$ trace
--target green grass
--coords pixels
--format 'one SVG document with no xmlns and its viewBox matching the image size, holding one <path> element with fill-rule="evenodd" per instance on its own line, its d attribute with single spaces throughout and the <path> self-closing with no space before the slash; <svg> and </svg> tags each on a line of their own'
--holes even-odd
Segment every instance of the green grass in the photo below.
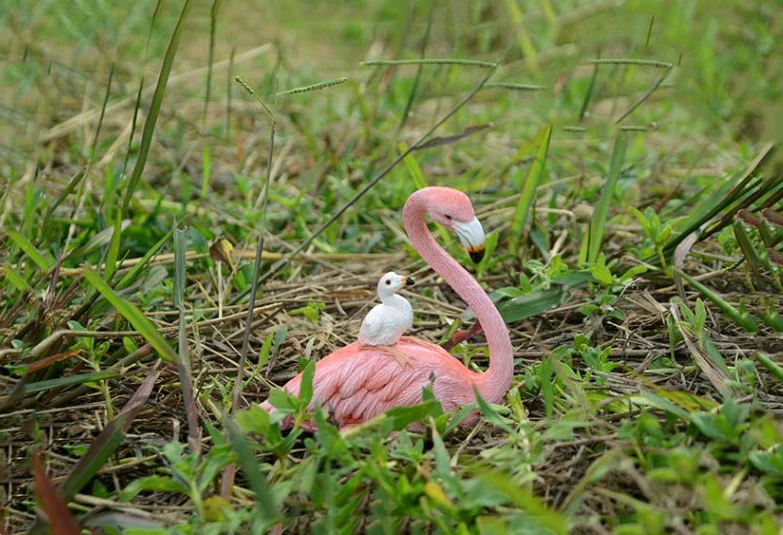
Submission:
<svg viewBox="0 0 783 535">
<path fill-rule="evenodd" d="M 0 517 L 6 532 L 46 532 L 48 520 L 127 533 L 262 533 L 273 528 L 292 533 L 695 533 L 778 533 L 783 526 L 782 338 L 783 153 L 775 150 L 780 137 L 783 18 L 771 3 L 626 0 L 399 2 L 137 2 L 127 6 L 96 0 L 73 4 L 10 1 L 0 12 L 0 481 Z M 354 340 L 380 274 L 391 269 L 414 275 L 415 335 L 436 342 L 471 328 L 474 318 L 407 245 L 400 214 L 407 196 L 425 184 L 453 186 L 469 194 L 488 233 L 488 256 L 474 271 L 507 321 L 515 351 L 515 379 L 502 405 L 478 403 L 482 422 L 470 433 L 457 428 L 471 407 L 446 415 L 432 396 L 341 434 L 320 412 L 307 415 L 308 379 L 298 400 L 273 389 L 333 350 Z M 487 349 L 480 334 L 455 345 L 451 354 L 475 370 L 487 367 Z M 273 402 L 299 423 L 312 415 L 318 430 L 281 432 L 276 419 L 256 406 L 271 394 Z M 439 228 L 434 235 L 460 263 L 470 265 L 456 238 Z"/>
</svg>

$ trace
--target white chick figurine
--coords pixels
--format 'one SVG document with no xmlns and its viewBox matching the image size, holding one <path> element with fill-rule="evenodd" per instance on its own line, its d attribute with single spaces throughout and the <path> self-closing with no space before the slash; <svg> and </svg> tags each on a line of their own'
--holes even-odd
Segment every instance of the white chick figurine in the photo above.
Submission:
<svg viewBox="0 0 783 535">
<path fill-rule="evenodd" d="M 413 311 L 410 303 L 396 292 L 407 286 L 412 286 L 415 282 L 410 278 L 399 275 L 394 272 L 388 272 L 382 276 L 377 286 L 377 294 L 382 303 L 375 306 L 364 319 L 359 332 L 359 342 L 365 345 L 373 346 L 395 358 L 402 367 L 411 366 L 411 358 L 394 347 L 404 333 L 413 325 Z"/>
</svg>

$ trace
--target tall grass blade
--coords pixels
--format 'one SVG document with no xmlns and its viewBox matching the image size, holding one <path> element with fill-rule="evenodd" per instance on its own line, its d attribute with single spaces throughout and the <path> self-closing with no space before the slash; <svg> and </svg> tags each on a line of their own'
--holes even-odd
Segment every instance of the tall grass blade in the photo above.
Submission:
<svg viewBox="0 0 783 535">
<path fill-rule="evenodd" d="M 780 305 L 774 301 L 766 304 L 765 311 L 760 314 L 761 320 L 776 332 L 783 332 L 783 317 L 778 309 Z"/>
<path fill-rule="evenodd" d="M 236 424 L 228 418 L 224 424 L 238 457 L 239 463 L 248 481 L 250 489 L 254 492 L 258 510 L 261 514 L 265 524 L 270 525 L 281 517 L 272 490 L 258 467 L 258 461 L 253 454 L 246 437 Z"/>
<path fill-rule="evenodd" d="M 48 518 L 48 522 L 51 524 L 53 532 L 59 535 L 80 535 L 81 531 L 76 520 L 69 510 L 65 501 L 47 475 L 40 457 L 40 453 L 34 451 L 33 456 L 33 468 L 35 479 L 36 494 L 40 503 Z"/>
<path fill-rule="evenodd" d="M 110 244 L 113 238 L 115 231 L 114 225 L 106 228 L 94 234 L 86 244 L 70 253 L 70 258 L 73 259 L 86 256 L 92 253 L 100 248 Z M 121 227 L 126 227 L 131 223 L 128 219 L 125 225 L 121 226 L 120 231 L 125 229 Z"/>
<path fill-rule="evenodd" d="M 675 272 L 683 278 L 705 298 L 712 302 L 725 314 L 736 323 L 741 326 L 747 331 L 752 333 L 757 331 L 757 323 L 755 318 L 751 315 L 745 312 L 741 312 L 734 307 L 713 291 L 700 282 L 683 271 L 675 268 Z"/>
<path fill-rule="evenodd" d="M 115 212 L 115 219 L 112 233 L 104 269 L 104 280 L 108 283 L 116 272 L 119 254 L 122 230 L 122 216 L 120 211 Z"/>
<path fill-rule="evenodd" d="M 484 124 L 468 126 L 461 133 L 447 136 L 436 136 L 417 147 L 415 150 L 421 150 L 433 147 L 446 145 L 454 143 L 479 132 L 493 127 L 493 123 L 486 123 Z"/>
<path fill-rule="evenodd" d="M 172 235 L 172 231 L 170 231 L 166 234 L 148 250 L 139 262 L 125 275 L 121 278 L 117 285 L 117 289 L 124 289 L 132 284 L 146 267 L 149 262 L 158 252 L 162 248 L 164 244 L 168 242 Z"/>
<path fill-rule="evenodd" d="M 209 102 L 211 97 L 212 73 L 212 68 L 214 56 L 215 33 L 216 31 L 217 17 L 221 6 L 222 0 L 213 0 L 212 6 L 210 12 L 210 19 L 209 42 L 207 65 L 206 89 L 205 96 L 203 114 L 203 120 L 205 127 L 207 119 Z"/>
<path fill-rule="evenodd" d="M 17 290 L 21 292 L 33 290 L 28 282 L 25 279 L 9 266 L 2 266 L 2 273 L 6 280 L 12 284 Z"/>
<path fill-rule="evenodd" d="M 186 325 L 184 297 L 186 281 L 185 256 L 186 258 L 185 230 L 176 228 L 176 223 L 173 231 L 174 237 L 175 272 L 173 302 L 179 313 L 178 332 L 178 353 L 177 366 L 188 425 L 188 431 L 189 443 L 192 451 L 197 452 L 201 451 L 197 408 L 193 388 L 193 383 L 186 331 Z"/>
<path fill-rule="evenodd" d="M 206 198 L 209 193 L 209 187 L 211 175 L 211 153 L 209 149 L 209 145 L 205 144 L 203 149 L 202 156 L 203 163 L 202 164 L 202 181 L 200 195 L 202 198 Z"/>
<path fill-rule="evenodd" d="M 140 179 L 148 157 L 156 124 L 160 111 L 174 59 L 177 51 L 185 20 L 190 8 L 191 0 L 184 0 L 183 6 L 167 48 L 157 83 L 150 106 L 149 113 L 145 121 L 139 153 L 133 170 L 128 182 L 126 193 L 123 201 L 121 211 L 124 217 L 127 212 L 131 200 Z"/>
<path fill-rule="evenodd" d="M 170 362 L 177 362 L 178 356 L 171 346 L 160 333 L 151 321 L 145 317 L 137 307 L 117 295 L 105 281 L 89 268 L 84 271 L 84 276 L 93 287 L 100 292 L 107 301 L 144 337 L 147 342 L 155 348 L 161 358 Z"/>
<path fill-rule="evenodd" d="M 619 176 L 623 166 L 626 148 L 626 138 L 621 135 L 616 138 L 609 168 L 607 180 L 603 188 L 595 210 L 590 222 L 590 226 L 588 235 L 589 241 L 587 248 L 587 262 L 592 263 L 596 261 L 600 253 L 602 239 L 605 232 L 605 227 L 608 216 L 609 210 L 615 191 Z"/>
<path fill-rule="evenodd" d="M 427 183 L 426 179 L 416 158 L 413 154 L 409 153 L 408 154 L 403 161 L 404 165 L 416 188 L 419 189 L 426 187 Z M 407 151 L 408 147 L 405 141 L 401 140 L 398 145 L 398 149 L 401 154 Z"/>
<path fill-rule="evenodd" d="M 131 121 L 131 130 L 128 138 L 128 142 L 124 159 L 120 174 L 124 176 L 128 168 L 128 163 L 132 154 L 133 140 L 134 140 L 138 123 L 138 112 L 142 105 L 141 101 L 144 88 L 144 83 L 145 79 L 143 74 L 142 74 L 137 91 L 133 114 Z"/>
<path fill-rule="evenodd" d="M 513 215 L 510 231 L 510 238 L 509 243 L 512 254 L 519 255 L 519 245 L 521 240 L 524 227 L 536 198 L 537 189 L 543 177 L 552 133 L 552 125 L 548 125 L 543 133 L 542 138 L 526 178 L 522 186 L 522 190 Z"/>
<path fill-rule="evenodd" d="M 766 252 L 769 257 L 771 261 L 778 265 L 783 266 L 783 253 L 772 248 L 768 248 Z"/>
<path fill-rule="evenodd" d="M 663 73 L 640 98 L 615 120 L 615 124 L 619 124 L 621 122 L 646 101 L 661 85 L 671 73 L 674 67 L 672 66 L 667 67 Z"/>
<path fill-rule="evenodd" d="M 583 121 L 590 101 L 592 97 L 599 70 L 599 64 L 594 64 L 593 70 L 589 84 L 586 91 L 585 95 L 579 114 L 579 122 Z"/>
<path fill-rule="evenodd" d="M 527 30 L 524 25 L 523 18 L 523 14 L 517 0 L 507 0 L 506 5 L 509 18 L 514 30 L 520 50 L 523 55 L 528 68 L 534 72 L 538 71 L 538 63 L 536 50 L 532 40 Z"/>
<path fill-rule="evenodd" d="M 272 165 L 274 154 L 276 123 L 274 115 L 270 129 L 269 149 L 266 173 L 266 180 L 262 203 L 262 227 L 257 244 L 250 290 L 250 297 L 239 362 L 232 400 L 231 412 L 232 416 L 238 408 L 243 386 L 243 378 L 249 350 L 250 333 L 252 329 L 257 291 L 260 284 L 259 276 L 265 241 L 264 233 L 266 229 L 268 196 L 271 183 Z M 231 464 L 224 471 L 222 475 L 221 486 L 222 495 L 227 498 L 230 494 L 233 484 L 236 471 L 236 464 Z"/>
<path fill-rule="evenodd" d="M 25 395 L 37 393 L 53 389 L 66 387 L 83 384 L 89 382 L 95 382 L 108 379 L 113 378 L 119 375 L 119 371 L 105 370 L 100 371 L 74 375 L 26 384 L 24 390 Z"/>
<path fill-rule="evenodd" d="M 396 134 L 398 137 L 408 119 L 409 115 L 414 103 L 421 79 L 424 68 L 424 64 L 418 64 L 417 71 L 407 99 L 406 104 L 397 127 Z M 425 58 L 427 46 L 428 46 L 431 33 L 436 2 L 432 0 L 430 2 L 428 20 L 420 51 L 420 59 Z M 412 7 L 415 11 L 415 3 Z"/>
<path fill-rule="evenodd" d="M 186 273 L 185 272 L 186 247 L 185 242 L 185 231 L 176 227 L 176 220 L 172 229 L 174 245 L 174 285 L 173 302 L 175 307 L 179 309 L 183 308 L 184 304 L 185 280 Z"/>
<path fill-rule="evenodd" d="M 755 354 L 754 358 L 774 377 L 779 381 L 783 383 L 783 368 L 773 361 L 766 355 L 760 352 Z"/>
<path fill-rule="evenodd" d="M 225 133 L 226 137 L 230 136 L 231 124 L 232 96 L 232 89 L 233 85 L 231 82 L 234 78 L 233 72 L 234 68 L 234 61 L 236 48 L 232 47 L 229 59 L 229 66 L 227 71 L 228 75 L 227 86 L 226 113 Z"/>
<path fill-rule="evenodd" d="M 779 177 L 772 177 L 757 184 L 743 192 L 738 196 L 736 203 L 729 212 L 723 215 L 721 219 L 713 225 L 705 232 L 704 237 L 707 238 L 720 231 L 730 224 L 738 210 L 750 207 L 757 201 L 772 192 L 783 192 L 783 176 Z"/>
<path fill-rule="evenodd" d="M 115 67 L 113 61 L 110 65 L 109 77 L 97 125 L 91 146 L 89 156 L 91 164 L 95 158 L 95 152 L 97 145 L 99 136 L 105 115 L 106 108 L 109 100 Z"/>
<path fill-rule="evenodd" d="M 699 231 L 701 240 L 718 231 L 729 222 L 736 212 L 744 206 L 737 206 L 740 199 L 748 197 L 759 185 L 752 182 L 774 153 L 776 147 L 772 144 L 768 144 L 762 149 L 754 160 L 738 178 L 738 182 L 728 193 L 710 196 L 712 200 L 718 198 L 718 203 L 712 202 L 706 205 L 710 209 L 692 218 L 686 224 L 682 232 L 667 242 L 663 249 L 665 256 L 669 257 L 680 242 L 693 232 Z M 716 224 L 708 231 L 704 230 L 713 219 L 726 210 L 723 220 L 726 224 Z M 735 180 L 726 182 L 727 186 Z"/>
<path fill-rule="evenodd" d="M 29 390 L 37 383 L 29 383 L 40 375 L 38 372 L 55 364 L 79 354 L 81 350 L 75 349 L 47 357 L 36 360 L 27 366 L 24 374 L 4 397 L 0 399 L 0 413 L 3 413 L 10 409 L 14 409 L 18 408 L 17 402 L 25 397 L 26 395 L 42 389 Z M 31 351 L 31 355 L 34 357 L 38 354 L 46 353 L 49 349 L 39 351 L 39 347 L 51 346 L 47 340 L 56 337 L 51 335 L 41 342 Z M 54 381 L 63 381 L 62 377 Z M 66 377 L 65 380 L 70 380 L 70 377 Z"/>
<path fill-rule="evenodd" d="M 87 451 L 73 467 L 69 475 L 60 488 L 60 492 L 65 502 L 72 500 L 81 489 L 90 481 L 123 441 L 127 431 L 143 405 L 150 396 L 159 373 L 156 365 L 150 372 L 116 417 L 108 423 L 90 445 Z M 47 527 L 38 519 L 28 534 L 33 535 L 42 535 L 47 532 Z"/>
<path fill-rule="evenodd" d="M 761 276 L 762 267 L 764 263 L 758 254 L 743 224 L 739 221 L 735 221 L 733 228 L 734 234 L 738 244 L 748 264 L 753 272 L 757 277 Z"/>
<path fill-rule="evenodd" d="M 48 229 L 50 220 L 53 213 L 70 194 L 74 191 L 81 181 L 87 174 L 82 170 L 77 173 L 69 182 L 66 187 L 49 206 L 43 218 L 43 221 L 40 228 L 43 229 Z"/>
<path fill-rule="evenodd" d="M 55 261 L 53 257 L 47 252 L 41 253 L 38 250 L 27 237 L 15 230 L 7 230 L 8 235 L 16 244 L 30 259 L 34 263 L 43 271 L 47 272 L 54 267 Z"/>
</svg>

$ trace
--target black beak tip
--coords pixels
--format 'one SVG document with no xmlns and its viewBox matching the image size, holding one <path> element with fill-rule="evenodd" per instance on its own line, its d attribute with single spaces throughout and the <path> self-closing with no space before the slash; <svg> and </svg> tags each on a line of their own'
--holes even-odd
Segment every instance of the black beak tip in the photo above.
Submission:
<svg viewBox="0 0 783 535">
<path fill-rule="evenodd" d="M 484 249 L 479 249 L 481 250 L 473 250 L 468 253 L 472 261 L 476 264 L 480 263 L 482 260 L 484 256 Z"/>
<path fill-rule="evenodd" d="M 414 279 L 410 278 L 411 277 L 406 277 L 405 280 L 405 285 L 408 286 L 413 286 L 415 283 Z"/>
</svg>

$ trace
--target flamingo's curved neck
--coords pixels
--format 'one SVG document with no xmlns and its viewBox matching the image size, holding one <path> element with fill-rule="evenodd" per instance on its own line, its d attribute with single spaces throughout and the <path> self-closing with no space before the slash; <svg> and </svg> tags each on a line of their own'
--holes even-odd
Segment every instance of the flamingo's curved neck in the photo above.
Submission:
<svg viewBox="0 0 783 535">
<path fill-rule="evenodd" d="M 475 279 L 438 244 L 427 227 L 426 216 L 428 205 L 437 203 L 437 191 L 425 187 L 411 195 L 403 209 L 403 224 L 414 247 L 426 262 L 431 266 L 470 307 L 476 316 L 487 338 L 490 356 L 489 370 L 479 375 L 476 384 L 482 397 L 489 402 L 499 403 L 510 387 L 513 375 L 513 361 L 512 348 L 507 328 L 496 307 Z"/>
</svg>

